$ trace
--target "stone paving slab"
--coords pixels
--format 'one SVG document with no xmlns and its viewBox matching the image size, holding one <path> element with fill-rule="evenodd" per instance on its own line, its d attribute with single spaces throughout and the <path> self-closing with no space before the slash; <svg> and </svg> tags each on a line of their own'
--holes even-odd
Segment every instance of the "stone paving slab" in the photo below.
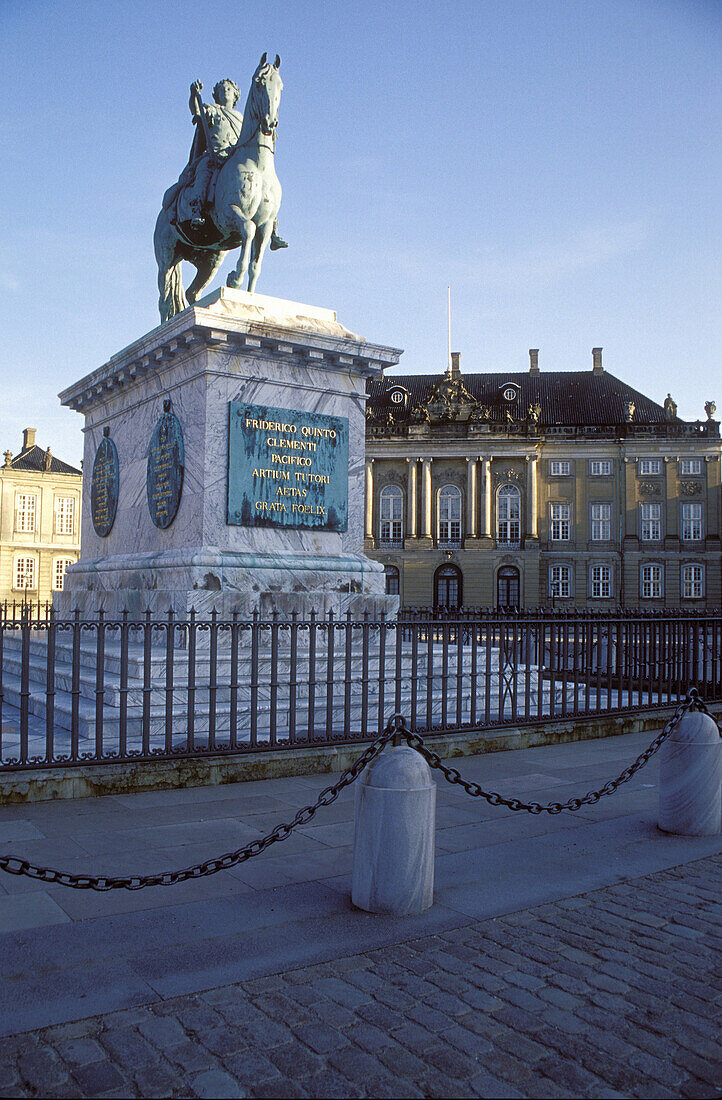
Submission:
<svg viewBox="0 0 722 1100">
<path fill-rule="evenodd" d="M 722 1086 L 719 1037 L 722 1020 L 721 926 L 718 888 L 722 859 L 719 854 L 659 872 L 494 918 L 423 933 L 409 925 L 404 943 L 332 957 L 329 961 L 181 995 L 0 1039 L 0 1096 L 9 1097 L 468 1097 L 718 1097 Z"/>
<path fill-rule="evenodd" d="M 575 895 L 694 860 L 722 849 L 722 838 L 669 837 L 656 830 L 655 761 L 616 794 L 577 813 L 532 816 L 489 805 L 438 779 L 436 905 L 415 924 L 368 917 L 350 906 L 352 789 L 343 792 L 325 819 L 323 811 L 297 835 L 232 870 L 172 887 L 95 894 L 0 874 L 0 1035 L 87 1015 L 86 1002 L 67 993 L 75 989 L 95 998 L 93 1012 L 109 1012 L 128 1004 L 128 995 L 167 998 L 227 983 L 398 943 L 415 933 L 433 933 Z M 330 776 L 310 775 L 242 784 L 0 807 L 0 848 L 76 872 L 123 874 L 186 866 L 220 852 L 286 819 L 330 782 Z M 597 742 L 583 742 L 471 757 L 456 762 L 466 777 L 523 797 L 562 800 L 603 784 L 647 746 L 648 733 Z M 110 952 L 122 971 L 106 975 L 102 966 Z"/>
</svg>

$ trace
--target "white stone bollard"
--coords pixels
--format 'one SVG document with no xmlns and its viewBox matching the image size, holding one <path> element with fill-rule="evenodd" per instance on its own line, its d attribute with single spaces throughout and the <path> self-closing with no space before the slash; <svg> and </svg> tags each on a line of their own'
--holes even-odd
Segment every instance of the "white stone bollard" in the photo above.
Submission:
<svg viewBox="0 0 722 1100">
<path fill-rule="evenodd" d="M 435 838 L 436 785 L 432 780 L 429 766 L 416 750 L 404 745 L 387 750 L 370 765 L 358 780 L 355 797 L 355 817 L 352 901 L 354 905 L 369 912 L 402 915 L 419 914 L 433 904 Z"/>
<path fill-rule="evenodd" d="M 683 716 L 669 738 L 661 746 L 659 785 L 659 828 L 664 831 L 681 835 L 700 836 L 714 835 L 720 832 L 722 821 L 722 742 L 718 728 L 713 718 L 700 711 L 688 711 Z"/>
</svg>

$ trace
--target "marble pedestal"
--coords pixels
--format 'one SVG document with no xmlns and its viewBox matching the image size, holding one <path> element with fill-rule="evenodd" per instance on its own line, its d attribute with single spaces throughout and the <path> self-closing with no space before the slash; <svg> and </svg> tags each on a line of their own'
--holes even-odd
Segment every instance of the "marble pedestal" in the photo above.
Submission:
<svg viewBox="0 0 722 1100">
<path fill-rule="evenodd" d="M 79 607 L 82 617 L 94 617 L 101 606 L 110 618 L 127 609 L 133 618 L 146 611 L 209 614 L 214 607 L 224 618 L 233 612 L 308 616 L 312 608 L 319 614 L 395 615 L 398 599 L 386 596 L 382 567 L 363 554 L 363 520 L 366 380 L 399 361 L 400 350 L 368 343 L 341 325 L 333 311 L 222 288 L 138 340 L 61 394 L 61 403 L 85 414 L 84 487 L 81 560 L 66 575 L 65 589 L 53 602 L 61 616 Z M 241 526 L 228 523 L 229 408 L 232 401 L 348 420 L 348 517 L 346 530 Z M 176 516 L 165 530 L 153 525 L 146 497 L 146 471 L 150 438 L 168 400 L 182 428 L 185 464 L 181 499 Z M 105 538 L 96 533 L 91 516 L 91 472 L 104 429 L 117 448 L 119 473 L 117 516 Z"/>
<path fill-rule="evenodd" d="M 419 914 L 433 904 L 434 878 L 436 787 L 428 765 L 414 749 L 405 746 L 387 750 L 363 773 L 356 786 L 352 897 L 354 906 L 371 912 L 398 915 Z"/>
</svg>

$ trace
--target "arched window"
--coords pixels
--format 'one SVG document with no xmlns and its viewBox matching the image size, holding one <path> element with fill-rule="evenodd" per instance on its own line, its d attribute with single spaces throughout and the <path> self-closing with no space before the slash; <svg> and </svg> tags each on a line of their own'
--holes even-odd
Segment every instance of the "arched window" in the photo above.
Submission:
<svg viewBox="0 0 722 1100">
<path fill-rule="evenodd" d="M 385 567 L 386 595 L 399 595 L 400 591 L 400 576 L 398 568 L 387 564 Z"/>
<path fill-rule="evenodd" d="M 383 547 L 399 547 L 403 545 L 403 494 L 400 487 L 393 485 L 386 485 L 380 493 L 380 518 L 379 545 Z"/>
<path fill-rule="evenodd" d="M 497 540 L 499 544 L 519 546 L 520 542 L 521 522 L 521 495 L 519 489 L 511 484 L 505 484 L 499 488 L 497 496 Z"/>
<path fill-rule="evenodd" d="M 461 546 L 461 493 L 458 487 L 451 485 L 445 485 L 439 490 L 438 499 L 438 545 L 443 546 Z"/>
<path fill-rule="evenodd" d="M 434 605 L 439 608 L 451 608 L 455 609 L 461 607 L 463 594 L 462 587 L 462 575 L 460 570 L 456 565 L 446 564 L 437 569 L 434 580 Z"/>
<path fill-rule="evenodd" d="M 511 609 L 520 607 L 520 578 L 519 569 L 513 566 L 504 566 L 499 569 L 497 576 L 497 607 L 505 609 Z"/>
</svg>

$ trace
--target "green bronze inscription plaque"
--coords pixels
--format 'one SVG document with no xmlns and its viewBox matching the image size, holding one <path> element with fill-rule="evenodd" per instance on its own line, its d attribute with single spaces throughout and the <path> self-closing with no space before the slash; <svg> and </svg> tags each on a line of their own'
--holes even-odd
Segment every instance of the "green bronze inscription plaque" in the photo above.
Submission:
<svg viewBox="0 0 722 1100">
<path fill-rule="evenodd" d="M 348 529 L 348 419 L 303 411 L 253 405 L 232 401 L 229 405 L 229 433 L 227 524 L 257 527 L 307 528 L 340 532 Z"/>
</svg>

